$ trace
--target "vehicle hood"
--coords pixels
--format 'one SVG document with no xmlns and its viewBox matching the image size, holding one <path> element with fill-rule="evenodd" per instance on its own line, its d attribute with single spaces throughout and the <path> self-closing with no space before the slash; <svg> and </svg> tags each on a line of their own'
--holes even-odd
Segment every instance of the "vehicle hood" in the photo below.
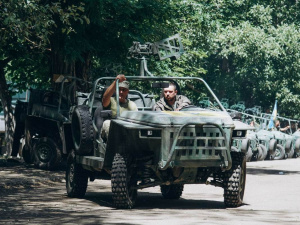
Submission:
<svg viewBox="0 0 300 225">
<path fill-rule="evenodd" d="M 197 111 L 193 110 L 194 111 L 160 111 L 162 112 L 154 111 L 126 111 L 121 114 L 120 119 L 131 120 L 129 121 L 134 122 L 141 123 L 151 125 L 149 124 L 158 125 L 182 125 L 188 123 L 200 124 L 207 123 L 213 123 L 218 124 L 222 126 L 227 126 L 234 127 L 234 124 L 231 118 L 227 112 L 205 111 L 200 111 L 202 110 Z"/>
</svg>

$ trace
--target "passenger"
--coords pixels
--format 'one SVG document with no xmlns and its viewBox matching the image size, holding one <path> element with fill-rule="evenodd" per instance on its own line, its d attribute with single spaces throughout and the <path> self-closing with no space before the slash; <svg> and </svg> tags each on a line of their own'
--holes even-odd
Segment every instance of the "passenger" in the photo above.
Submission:
<svg viewBox="0 0 300 225">
<path fill-rule="evenodd" d="M 192 105 L 191 104 L 190 100 L 186 97 L 182 95 L 177 95 L 177 89 L 175 84 L 171 83 L 170 83 L 168 88 L 164 88 L 163 93 L 164 97 L 162 98 L 155 104 L 154 109 L 156 111 L 178 111 L 184 107 L 190 105 Z"/>
<path fill-rule="evenodd" d="M 115 80 L 107 89 L 103 95 L 102 102 L 103 108 L 112 110 L 112 118 L 116 118 L 117 114 L 117 101 L 115 97 L 112 97 L 115 92 L 116 88 L 116 80 L 119 79 L 119 98 L 120 110 L 120 114 L 125 111 L 136 111 L 138 110 L 136 104 L 128 99 L 127 98 L 129 91 L 129 83 L 126 79 L 125 75 L 122 74 L 117 76 Z M 101 134 L 102 137 L 107 139 L 109 131 L 110 124 L 111 120 L 105 120 L 102 127 Z"/>
<path fill-rule="evenodd" d="M 275 129 L 278 131 L 285 132 L 291 127 L 289 125 L 283 128 L 280 127 L 280 122 L 281 121 L 277 120 L 275 122 Z"/>
</svg>

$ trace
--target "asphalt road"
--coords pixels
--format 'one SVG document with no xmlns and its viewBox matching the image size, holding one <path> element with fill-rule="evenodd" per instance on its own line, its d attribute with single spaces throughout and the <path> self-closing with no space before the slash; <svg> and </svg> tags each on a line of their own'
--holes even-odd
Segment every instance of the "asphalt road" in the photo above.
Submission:
<svg viewBox="0 0 300 225">
<path fill-rule="evenodd" d="M 38 170 L 21 164 L 12 163 L 0 166 L 0 224 L 162 224 L 166 225 L 185 224 L 270 224 L 300 224 L 300 158 L 277 161 L 247 162 L 247 180 L 243 206 L 237 208 L 225 208 L 223 201 L 223 189 L 218 187 L 203 185 L 185 185 L 182 197 L 178 200 L 166 200 L 162 198 L 159 187 L 149 188 L 140 191 L 136 208 L 129 210 L 118 210 L 113 208 L 110 187 L 110 181 L 97 180 L 89 184 L 86 196 L 82 199 L 73 199 L 66 196 L 64 176 L 64 171 L 51 172 Z"/>
</svg>

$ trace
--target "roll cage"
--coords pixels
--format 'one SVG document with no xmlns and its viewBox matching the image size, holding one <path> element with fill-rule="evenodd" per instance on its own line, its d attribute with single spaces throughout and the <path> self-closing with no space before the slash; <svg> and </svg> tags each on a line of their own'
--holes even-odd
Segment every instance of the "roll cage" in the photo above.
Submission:
<svg viewBox="0 0 300 225">
<path fill-rule="evenodd" d="M 201 78 L 189 77 L 153 77 L 133 76 L 126 76 L 127 81 L 153 81 L 158 82 L 156 81 L 163 82 L 173 82 L 180 88 L 176 80 L 184 80 L 189 81 L 187 80 L 195 81 L 203 83 L 211 95 L 218 104 L 218 105 L 222 111 L 227 112 L 217 97 L 206 82 Z M 101 86 L 101 84 L 105 81 L 111 81 L 115 80 L 115 77 L 104 77 L 96 80 L 93 87 L 88 105 L 90 109 L 90 113 L 91 112 L 95 102 L 95 97 L 97 92 Z M 116 93 L 117 107 L 117 117 L 121 116 L 120 115 L 119 93 L 119 80 L 117 80 L 116 85 L 116 90 L 115 95 Z M 138 95 L 141 95 L 142 101 L 145 102 L 145 99 L 142 93 L 138 91 L 134 90 Z"/>
</svg>

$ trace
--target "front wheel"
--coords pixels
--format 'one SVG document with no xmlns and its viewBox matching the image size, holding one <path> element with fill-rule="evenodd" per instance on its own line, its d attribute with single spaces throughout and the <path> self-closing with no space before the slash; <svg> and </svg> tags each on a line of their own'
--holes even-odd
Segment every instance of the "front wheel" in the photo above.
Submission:
<svg viewBox="0 0 300 225">
<path fill-rule="evenodd" d="M 134 177 L 134 173 L 132 169 L 127 163 L 125 157 L 118 153 L 114 156 L 111 173 L 112 196 L 114 204 L 117 208 L 121 208 L 130 209 L 134 207 L 136 201 L 137 195 L 137 182 L 135 178 Z"/>
<path fill-rule="evenodd" d="M 291 149 L 287 154 L 287 158 L 293 158 L 294 154 L 294 152 L 295 152 L 293 147 L 291 147 Z"/>
<path fill-rule="evenodd" d="M 285 150 L 283 146 L 279 144 L 278 144 L 275 151 L 275 155 L 274 159 L 277 160 L 284 159 L 285 155 Z"/>
<path fill-rule="evenodd" d="M 246 155 L 246 161 L 249 162 L 251 161 L 253 154 L 251 147 L 249 145 Z"/>
<path fill-rule="evenodd" d="M 236 152 L 232 152 L 232 167 L 230 170 L 225 172 L 224 185 L 224 202 L 227 207 L 237 207 L 241 205 L 243 201 L 244 191 L 245 191 L 246 177 L 246 158 L 244 153 Z"/>
<path fill-rule="evenodd" d="M 258 150 L 259 153 L 257 159 L 258 161 L 262 161 L 267 157 L 268 151 L 266 147 L 264 145 L 260 144 L 259 143 Z"/>
<path fill-rule="evenodd" d="M 174 184 L 170 185 L 161 185 L 161 192 L 162 194 L 165 199 L 179 199 L 182 194 L 184 187 L 184 185 L 182 184 Z"/>
<path fill-rule="evenodd" d="M 269 150 L 267 155 L 267 159 L 273 160 L 274 159 L 277 146 L 277 141 L 275 139 L 271 139 L 269 143 Z"/>
<path fill-rule="evenodd" d="M 66 185 L 67 193 L 68 197 L 76 197 L 80 198 L 84 196 L 85 195 L 88 183 L 88 175 L 87 171 L 83 169 L 81 165 L 77 164 L 74 151 L 71 151 L 69 155 L 67 160 L 66 179 Z"/>
</svg>

